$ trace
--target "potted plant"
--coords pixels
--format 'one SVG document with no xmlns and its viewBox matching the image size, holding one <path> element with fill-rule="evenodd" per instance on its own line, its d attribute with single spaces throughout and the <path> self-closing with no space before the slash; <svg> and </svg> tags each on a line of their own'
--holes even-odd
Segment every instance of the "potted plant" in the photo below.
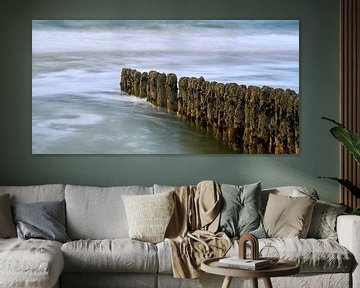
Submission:
<svg viewBox="0 0 360 288">
<path fill-rule="evenodd" d="M 350 151 L 358 165 L 360 165 L 360 136 L 354 132 L 349 130 L 342 124 L 330 118 L 323 117 L 321 118 L 336 124 L 336 126 L 330 129 L 331 134 L 341 143 L 343 144 L 346 149 Z M 318 177 L 321 178 L 327 178 L 338 182 L 353 194 L 356 198 L 360 198 L 360 188 L 355 185 L 347 179 L 342 179 L 334 177 Z M 360 215 L 360 206 L 352 210 L 351 214 Z"/>
</svg>

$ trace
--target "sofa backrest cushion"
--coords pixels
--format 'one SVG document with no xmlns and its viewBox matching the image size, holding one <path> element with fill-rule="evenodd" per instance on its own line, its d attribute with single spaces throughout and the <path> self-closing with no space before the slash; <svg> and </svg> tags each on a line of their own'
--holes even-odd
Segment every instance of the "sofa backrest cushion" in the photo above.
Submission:
<svg viewBox="0 0 360 288">
<path fill-rule="evenodd" d="M 170 191 L 174 191 L 175 190 L 177 186 L 170 186 L 164 185 L 154 184 L 153 189 L 154 187 L 154 194 L 170 192 Z"/>
<path fill-rule="evenodd" d="M 10 198 L 11 204 L 23 203 L 27 203 L 47 201 L 60 201 L 64 200 L 65 196 L 64 197 L 65 186 L 62 184 L 44 184 L 46 185 L 23 186 L 0 186 L 0 195 L 9 194 Z"/>
<path fill-rule="evenodd" d="M 122 195 L 136 195 L 153 194 L 153 187 L 133 186 L 101 187 L 71 185 L 66 185 L 65 192 L 67 223 L 67 233 L 71 239 L 105 239 L 128 238 L 128 227 L 125 209 L 122 199 Z"/>
</svg>

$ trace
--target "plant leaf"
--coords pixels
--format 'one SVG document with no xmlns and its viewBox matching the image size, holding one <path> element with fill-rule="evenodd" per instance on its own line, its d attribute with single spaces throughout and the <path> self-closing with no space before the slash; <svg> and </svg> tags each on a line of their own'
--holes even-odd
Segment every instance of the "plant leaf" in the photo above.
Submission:
<svg viewBox="0 0 360 288">
<path fill-rule="evenodd" d="M 360 198 L 360 188 L 354 185 L 351 181 L 334 177 L 317 177 L 320 178 L 325 178 L 330 179 L 336 181 L 342 185 L 353 194 L 356 198 Z"/>
<path fill-rule="evenodd" d="M 335 124 L 340 127 L 346 127 L 344 125 L 330 118 L 324 117 L 321 118 L 329 121 Z"/>
<path fill-rule="evenodd" d="M 343 144 L 353 155 L 358 164 L 360 165 L 360 136 L 355 133 L 351 131 L 350 131 L 344 127 L 341 127 L 337 126 L 339 127 L 334 127 L 330 130 L 333 136 Z"/>
<path fill-rule="evenodd" d="M 360 164 L 360 136 L 354 132 L 349 130 L 342 124 L 332 119 L 326 117 L 322 117 L 322 119 L 324 119 L 333 123 L 337 125 L 337 127 L 334 127 L 330 130 L 333 136 L 339 141 L 351 152 L 355 159 L 359 166 Z"/>
</svg>

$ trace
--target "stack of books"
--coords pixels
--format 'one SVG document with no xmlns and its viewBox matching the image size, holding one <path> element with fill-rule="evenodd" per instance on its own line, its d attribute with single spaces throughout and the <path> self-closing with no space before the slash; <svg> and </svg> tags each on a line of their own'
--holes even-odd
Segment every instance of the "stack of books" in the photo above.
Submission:
<svg viewBox="0 0 360 288">
<path fill-rule="evenodd" d="M 223 258 L 219 260 L 219 266 L 231 268 L 243 269 L 250 270 L 258 270 L 267 268 L 271 266 L 271 262 L 269 260 L 265 259 L 254 260 L 248 259 L 241 259 L 237 256 L 227 258 Z"/>
</svg>

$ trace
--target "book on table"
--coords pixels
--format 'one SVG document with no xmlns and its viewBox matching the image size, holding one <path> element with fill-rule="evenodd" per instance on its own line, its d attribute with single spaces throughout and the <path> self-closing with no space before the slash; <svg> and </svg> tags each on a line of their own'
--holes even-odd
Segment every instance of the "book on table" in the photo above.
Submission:
<svg viewBox="0 0 360 288">
<path fill-rule="evenodd" d="M 234 257 L 223 258 L 219 260 L 219 266 L 231 268 L 243 269 L 252 270 L 256 270 L 263 269 L 267 268 L 271 266 L 271 262 L 269 260 L 265 259 L 254 260 L 250 259 L 241 259 L 237 256 L 232 256 Z"/>
</svg>

